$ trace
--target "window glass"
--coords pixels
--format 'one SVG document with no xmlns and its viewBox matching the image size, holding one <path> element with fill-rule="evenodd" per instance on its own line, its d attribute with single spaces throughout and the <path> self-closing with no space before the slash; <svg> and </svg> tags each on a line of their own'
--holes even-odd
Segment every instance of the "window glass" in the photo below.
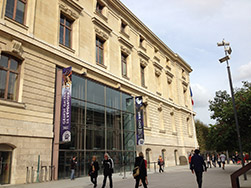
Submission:
<svg viewBox="0 0 251 188">
<path fill-rule="evenodd" d="M 69 29 L 65 28 L 65 46 L 70 47 L 70 40 L 71 36 L 69 35 L 71 35 L 71 31 Z"/>
<path fill-rule="evenodd" d="M 110 150 L 121 150 L 121 131 L 119 130 L 109 131 L 108 129 L 107 134 L 107 149 Z"/>
<path fill-rule="evenodd" d="M 17 78 L 18 78 L 17 74 L 15 74 L 11 72 L 10 71 L 9 79 L 8 88 L 8 92 L 7 99 L 15 100 L 14 99 L 16 98 L 16 94 L 17 88 L 16 89 L 17 85 Z"/>
<path fill-rule="evenodd" d="M 124 131 L 123 136 L 124 150 L 129 150 L 133 151 L 135 148 L 135 133 L 133 132 L 125 132 Z"/>
<path fill-rule="evenodd" d="M 121 129 L 121 112 L 122 111 L 113 109 L 107 108 L 106 109 L 106 116 L 107 124 L 107 128 L 114 129 Z"/>
<path fill-rule="evenodd" d="M 85 78 L 83 78 L 79 76 L 73 74 L 72 77 L 72 97 L 83 100 L 85 100 Z"/>
<path fill-rule="evenodd" d="M 0 70 L 0 98 L 4 98 L 5 92 L 6 83 L 6 79 L 7 71 L 3 70 Z"/>
<path fill-rule="evenodd" d="M 6 6 L 6 10 L 5 15 L 10 18 L 13 18 L 14 10 L 14 6 L 15 0 L 7 0 Z"/>
<path fill-rule="evenodd" d="M 11 60 L 10 69 L 16 71 L 18 68 L 18 62 L 16 60 L 12 59 Z"/>
<path fill-rule="evenodd" d="M 64 24 L 64 18 L 62 14 L 60 17 L 60 23 Z"/>
<path fill-rule="evenodd" d="M 60 43 L 63 44 L 64 30 L 64 28 L 61 24 L 60 26 Z"/>
<path fill-rule="evenodd" d="M 104 107 L 97 105 L 89 103 L 87 103 L 87 109 L 86 120 L 86 124 L 87 128 L 98 128 L 96 129 L 104 128 L 105 124 L 105 114 Z"/>
<path fill-rule="evenodd" d="M 133 97 L 127 94 L 123 93 L 122 94 L 122 110 L 125 111 L 129 112 L 134 113 L 134 103 L 133 99 L 134 99 Z"/>
<path fill-rule="evenodd" d="M 105 149 L 105 133 L 104 129 L 91 130 L 87 129 L 86 132 L 86 147 L 87 149 L 98 150 Z"/>
<path fill-rule="evenodd" d="M 3 66 L 1 67 L 7 68 L 8 66 L 8 57 L 7 57 L 3 55 L 0 57 L 0 67 Z"/>
<path fill-rule="evenodd" d="M 123 129 L 126 130 L 131 131 L 135 131 L 134 120 L 134 115 L 130 113 L 123 112 Z"/>
<path fill-rule="evenodd" d="M 120 92 L 111 88 L 107 87 L 106 88 L 106 106 L 113 108 L 120 109 Z"/>
<path fill-rule="evenodd" d="M 16 16 L 15 20 L 20 23 L 23 24 L 24 22 L 24 17 L 25 5 L 22 1 L 18 0 L 17 1 L 17 2 Z"/>
<path fill-rule="evenodd" d="M 101 64 L 105 63 L 103 61 L 103 49 L 99 49 L 99 63 Z"/>
<path fill-rule="evenodd" d="M 87 80 L 87 101 L 90 102 L 91 102 L 99 104 L 104 105 L 104 86 L 102 85 L 89 80 Z"/>
<path fill-rule="evenodd" d="M 72 99 L 71 102 L 71 123 L 74 124 L 78 125 L 81 124 L 83 125 L 84 123 L 85 113 L 84 115 L 85 111 L 85 102 L 80 101 L 78 100 Z"/>
</svg>

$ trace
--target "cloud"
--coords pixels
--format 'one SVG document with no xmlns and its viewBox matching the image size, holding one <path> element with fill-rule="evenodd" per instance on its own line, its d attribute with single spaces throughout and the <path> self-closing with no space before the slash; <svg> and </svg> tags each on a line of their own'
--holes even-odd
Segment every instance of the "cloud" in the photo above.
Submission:
<svg viewBox="0 0 251 188">
<path fill-rule="evenodd" d="M 251 79 L 251 60 L 249 63 L 242 65 L 238 68 L 236 75 L 235 75 L 237 80 L 239 81 L 243 81 Z"/>
<path fill-rule="evenodd" d="M 204 107 L 208 108 L 209 103 L 208 102 L 211 98 L 211 96 L 208 90 L 199 84 L 196 83 L 191 85 L 193 94 L 194 106 L 194 108 L 206 108 Z"/>
</svg>

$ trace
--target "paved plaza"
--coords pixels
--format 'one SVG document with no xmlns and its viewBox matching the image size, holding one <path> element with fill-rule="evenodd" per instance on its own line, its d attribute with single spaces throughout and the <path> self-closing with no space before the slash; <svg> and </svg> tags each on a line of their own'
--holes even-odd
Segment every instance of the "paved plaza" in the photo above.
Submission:
<svg viewBox="0 0 251 188">
<path fill-rule="evenodd" d="M 149 180 L 149 188 L 196 188 L 197 186 L 196 182 L 195 177 L 188 168 L 188 166 L 180 166 L 176 167 L 169 167 L 165 169 L 165 173 L 160 174 L 158 173 L 149 172 L 148 178 Z M 203 182 L 203 188 L 231 188 L 230 174 L 237 170 L 241 166 L 231 165 L 227 165 L 225 170 L 217 168 L 209 168 L 208 172 L 204 173 Z M 8 188 L 91 188 L 93 187 L 90 182 L 88 177 L 84 177 L 82 178 L 78 178 L 74 181 L 68 180 L 63 180 L 51 182 L 43 183 L 39 183 L 23 185 L 8 185 L 2 186 Z M 119 176 L 119 174 L 114 174 L 113 178 L 114 180 L 114 188 L 133 188 L 135 182 L 130 173 L 127 173 L 128 178 L 124 179 L 122 177 L 124 176 Z M 244 188 L 251 188 L 251 171 L 248 174 L 248 180 L 244 182 L 242 177 L 240 177 L 241 187 Z M 103 177 L 99 175 L 98 183 L 98 187 L 101 187 Z M 107 187 L 109 187 L 107 183 Z"/>
</svg>

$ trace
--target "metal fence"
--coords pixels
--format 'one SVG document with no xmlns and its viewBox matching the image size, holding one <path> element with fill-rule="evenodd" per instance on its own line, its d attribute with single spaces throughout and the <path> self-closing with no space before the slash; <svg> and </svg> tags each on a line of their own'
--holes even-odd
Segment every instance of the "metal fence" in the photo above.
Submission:
<svg viewBox="0 0 251 188">
<path fill-rule="evenodd" d="M 55 167 L 53 166 L 41 166 L 41 168 L 36 168 L 32 166 L 30 167 L 26 167 L 26 183 L 42 182 L 53 181 L 55 176 Z"/>
</svg>

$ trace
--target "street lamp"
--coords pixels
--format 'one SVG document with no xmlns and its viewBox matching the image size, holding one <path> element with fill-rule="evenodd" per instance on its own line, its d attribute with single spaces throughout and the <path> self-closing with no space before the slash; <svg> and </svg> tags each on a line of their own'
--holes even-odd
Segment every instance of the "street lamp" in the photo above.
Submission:
<svg viewBox="0 0 251 188">
<path fill-rule="evenodd" d="M 231 43 L 227 42 L 223 39 L 223 41 L 218 43 L 217 42 L 217 46 L 224 46 L 225 55 L 226 56 L 218 60 L 222 63 L 226 61 L 227 65 L 228 74 L 230 86 L 232 101 L 234 112 L 235 121 L 237 134 L 239 147 L 242 163 L 243 168 L 245 165 L 243 157 L 243 153 L 241 141 L 240 136 L 239 125 L 238 120 L 236 107 L 235 103 L 235 99 L 234 94 L 232 80 L 231 75 L 230 68 L 228 60 L 230 59 L 230 55 L 232 52 L 232 48 L 231 50 L 230 44 Z M 247 180 L 246 174 L 244 174 L 244 180 Z"/>
</svg>

